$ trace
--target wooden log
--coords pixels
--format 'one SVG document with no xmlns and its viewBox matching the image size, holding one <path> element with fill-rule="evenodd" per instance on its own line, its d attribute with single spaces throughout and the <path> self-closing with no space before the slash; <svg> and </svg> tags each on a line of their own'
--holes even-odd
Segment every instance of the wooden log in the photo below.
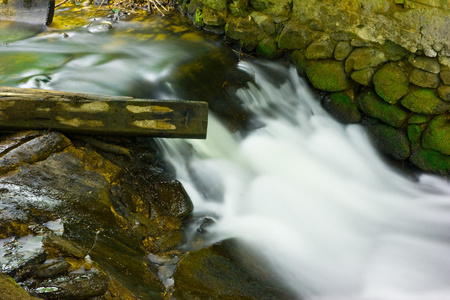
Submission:
<svg viewBox="0 0 450 300">
<path fill-rule="evenodd" d="M 208 111 L 208 103 L 198 101 L 164 100 L 137 99 L 130 97 L 99 95 L 42 90 L 5 87 L 0 87 L 0 130 L 49 129 L 63 132 L 84 134 L 107 135 L 146 136 L 176 138 L 197 138 L 202 139 L 206 138 Z"/>
<path fill-rule="evenodd" d="M 0 21 L 9 21 L 20 22 L 37 25 L 49 25 L 53 20 L 55 4 L 55 0 L 5 0 L 0 3 Z"/>
</svg>

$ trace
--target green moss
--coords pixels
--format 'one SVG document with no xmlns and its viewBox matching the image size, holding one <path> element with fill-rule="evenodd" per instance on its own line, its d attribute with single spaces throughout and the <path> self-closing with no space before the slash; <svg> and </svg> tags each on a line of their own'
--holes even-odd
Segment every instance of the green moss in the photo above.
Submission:
<svg viewBox="0 0 450 300">
<path fill-rule="evenodd" d="M 369 131 L 376 145 L 380 150 L 396 159 L 401 160 L 407 159 L 410 155 L 410 143 L 406 135 L 403 130 L 396 129 L 387 125 L 381 124 L 376 124 L 369 127 Z"/>
<path fill-rule="evenodd" d="M 409 86 L 409 80 L 399 67 L 394 63 L 390 63 L 385 65 L 379 70 L 374 74 L 373 79 L 375 90 L 380 97 L 387 102 L 391 104 L 395 104 L 400 99 L 408 92 Z"/>
<path fill-rule="evenodd" d="M 368 89 L 361 93 L 357 98 L 360 109 L 368 115 L 375 118 L 380 120 L 394 127 L 400 127 L 407 119 L 408 115 L 401 107 L 389 104 L 382 99 L 372 90 Z"/>
<path fill-rule="evenodd" d="M 198 8 L 195 13 L 195 25 L 200 26 L 204 25 L 203 24 L 203 16 L 202 9 Z"/>
<path fill-rule="evenodd" d="M 412 111 L 420 114 L 424 114 L 428 115 L 433 114 L 439 114 L 445 112 L 450 106 L 450 104 L 443 101 L 439 99 L 431 89 L 420 89 L 412 92 L 407 95 L 401 100 L 401 104 L 405 107 Z"/>
<path fill-rule="evenodd" d="M 450 175 L 450 156 L 446 155 L 434 150 L 426 149 L 421 148 L 412 155 L 410 159 L 412 163 L 420 168 L 425 171 L 431 172 L 438 173 L 442 175 Z"/>
<path fill-rule="evenodd" d="M 270 58 L 274 58 L 278 56 L 279 55 L 279 51 L 275 39 L 270 38 L 266 38 L 261 41 L 256 48 L 257 53 L 265 57 Z"/>
<path fill-rule="evenodd" d="M 427 123 L 429 120 L 430 119 L 429 116 L 424 115 L 420 114 L 413 114 L 409 119 L 408 123 L 411 124 L 420 124 Z"/>
<path fill-rule="evenodd" d="M 450 115 L 441 115 L 436 117 L 430 122 L 428 127 L 424 134 L 424 137 L 422 143 L 423 147 L 433 149 L 438 151 L 444 154 L 450 155 Z"/>
<path fill-rule="evenodd" d="M 407 129 L 408 139 L 410 140 L 412 148 L 416 148 L 420 146 L 420 140 L 422 129 L 421 131 L 421 126 L 414 124 L 413 125 L 409 125 Z"/>
<path fill-rule="evenodd" d="M 293 51 L 290 57 L 291 62 L 293 63 L 296 68 L 298 73 L 303 76 L 304 76 L 307 68 L 309 64 L 308 60 L 307 60 L 303 50 L 297 50 Z"/>
<path fill-rule="evenodd" d="M 331 92 L 335 92 L 347 90 L 351 87 L 351 82 L 344 70 L 344 66 L 342 62 L 338 61 L 330 60 L 326 60 L 322 61 L 317 61 L 313 63 L 306 69 L 306 73 L 311 83 L 315 88 L 326 91 Z"/>
<path fill-rule="evenodd" d="M 353 100 L 346 94 L 341 92 L 337 92 L 332 94 L 327 97 L 325 97 L 322 103 L 325 109 L 339 121 L 345 124 L 354 123 L 359 123 L 361 120 L 361 114 L 354 100 Z"/>
</svg>

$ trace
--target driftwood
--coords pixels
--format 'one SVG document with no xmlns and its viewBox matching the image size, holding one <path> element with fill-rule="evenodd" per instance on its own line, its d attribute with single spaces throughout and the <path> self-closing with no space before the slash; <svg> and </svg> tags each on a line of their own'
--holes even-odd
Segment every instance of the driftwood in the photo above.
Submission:
<svg viewBox="0 0 450 300">
<path fill-rule="evenodd" d="M 194 101 L 137 99 L 130 97 L 99 95 L 41 90 L 4 87 L 0 87 L 0 130 L 49 129 L 70 133 L 104 135 L 146 136 L 176 138 L 206 138 L 208 110 L 207 102 Z"/>
</svg>

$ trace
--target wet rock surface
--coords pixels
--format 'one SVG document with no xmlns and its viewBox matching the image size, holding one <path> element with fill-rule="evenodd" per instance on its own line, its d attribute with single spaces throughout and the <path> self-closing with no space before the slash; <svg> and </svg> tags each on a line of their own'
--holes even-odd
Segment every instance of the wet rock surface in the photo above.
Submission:
<svg viewBox="0 0 450 300">
<path fill-rule="evenodd" d="M 58 132 L 31 132 L 6 133 L 1 136 L 2 154 L 0 161 L 8 171 L 0 175 L 0 258 L 1 270 L 0 285 L 8 287 L 7 299 L 194 299 L 199 297 L 206 299 L 292 299 L 291 295 L 267 274 L 255 274 L 241 266 L 240 250 L 236 243 L 228 242 L 193 251 L 186 247 L 184 227 L 196 220 L 191 215 L 192 203 L 182 185 L 174 179 L 174 172 L 160 157 L 153 140 L 136 138 L 65 136 Z M 207 222 L 202 222 L 197 230 L 198 240 L 206 240 L 201 236 L 207 233 Z M 9 159 L 11 152 L 17 153 L 14 160 Z M 27 151 L 17 150 L 26 147 Z"/>
</svg>

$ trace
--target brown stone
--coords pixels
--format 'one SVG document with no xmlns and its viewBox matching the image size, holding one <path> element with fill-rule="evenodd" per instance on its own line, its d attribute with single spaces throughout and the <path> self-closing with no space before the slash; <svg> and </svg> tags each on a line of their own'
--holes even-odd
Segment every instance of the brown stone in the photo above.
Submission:
<svg viewBox="0 0 450 300">
<path fill-rule="evenodd" d="M 353 49 L 353 45 L 352 47 L 349 42 L 345 41 L 341 41 L 337 43 L 334 53 L 334 58 L 337 60 L 342 60 L 346 59 Z"/>
<path fill-rule="evenodd" d="M 431 73 L 437 74 L 441 71 L 440 65 L 437 59 L 435 59 L 428 57 L 411 55 L 408 58 L 408 62 L 412 64 L 414 67 Z"/>
<path fill-rule="evenodd" d="M 331 40 L 323 40 L 321 41 L 317 41 L 313 42 L 308 46 L 306 50 L 305 55 L 307 59 L 324 59 L 333 58 L 334 46 Z"/>
</svg>

